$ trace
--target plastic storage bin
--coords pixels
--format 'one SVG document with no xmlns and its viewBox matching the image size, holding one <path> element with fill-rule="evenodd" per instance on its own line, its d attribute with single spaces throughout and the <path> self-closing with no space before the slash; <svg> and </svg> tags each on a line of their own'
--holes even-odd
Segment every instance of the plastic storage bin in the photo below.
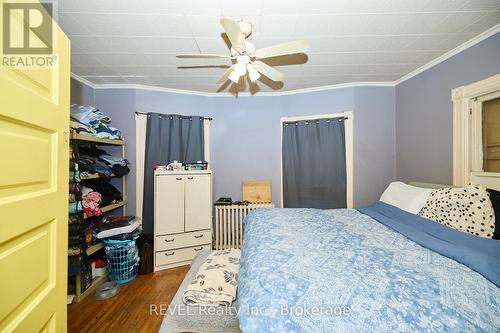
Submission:
<svg viewBox="0 0 500 333">
<path fill-rule="evenodd" d="M 112 280 L 119 284 L 127 283 L 132 280 L 137 276 L 139 264 L 139 257 L 135 239 L 133 240 L 125 240 L 121 241 L 109 240 L 104 240 L 106 255 L 108 263 L 108 269 L 111 280 Z"/>
</svg>

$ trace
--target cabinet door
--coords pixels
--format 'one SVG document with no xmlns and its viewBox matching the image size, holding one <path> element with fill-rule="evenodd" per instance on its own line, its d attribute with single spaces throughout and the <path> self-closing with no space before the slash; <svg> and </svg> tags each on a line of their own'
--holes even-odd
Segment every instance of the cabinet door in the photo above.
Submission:
<svg viewBox="0 0 500 333">
<path fill-rule="evenodd" d="M 185 177 L 185 230 L 190 231 L 206 229 L 210 228 L 211 224 L 211 182 L 210 175 L 190 175 Z"/>
<path fill-rule="evenodd" d="M 175 175 L 164 175 L 160 176 L 156 176 L 155 217 L 155 231 L 156 235 L 159 235 L 184 232 L 184 182 L 185 176 Z"/>
</svg>

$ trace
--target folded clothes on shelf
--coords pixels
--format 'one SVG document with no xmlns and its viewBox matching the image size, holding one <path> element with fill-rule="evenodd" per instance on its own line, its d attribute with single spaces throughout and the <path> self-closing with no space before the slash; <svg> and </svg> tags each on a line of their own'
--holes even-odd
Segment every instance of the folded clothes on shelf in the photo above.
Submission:
<svg viewBox="0 0 500 333">
<path fill-rule="evenodd" d="M 68 245 L 71 246 L 78 246 L 86 241 L 84 235 L 80 234 L 74 234 L 68 236 Z"/>
<path fill-rule="evenodd" d="M 87 146 L 81 146 L 79 150 L 79 157 L 77 158 L 78 170 L 84 175 L 96 173 L 105 177 L 109 177 L 113 174 L 118 177 L 121 177 L 129 173 L 128 162 L 127 160 L 120 157 L 112 156 L 103 150 L 94 145 Z"/>
<path fill-rule="evenodd" d="M 80 234 L 85 228 L 81 225 L 83 224 L 77 223 L 73 223 L 68 226 L 68 231 L 69 235 Z"/>
<path fill-rule="evenodd" d="M 80 173 L 77 171 L 70 171 L 69 174 L 69 181 L 72 182 L 79 182 L 81 181 L 80 177 Z"/>
<path fill-rule="evenodd" d="M 70 127 L 78 133 L 85 133 L 92 134 L 93 132 L 92 128 L 89 126 L 87 126 L 79 122 L 74 120 L 70 120 Z"/>
<path fill-rule="evenodd" d="M 81 155 L 85 155 L 89 157 L 97 158 L 102 155 L 110 155 L 104 150 L 99 148 L 95 145 L 80 145 L 79 148 L 79 154 Z"/>
<path fill-rule="evenodd" d="M 72 214 L 83 211 L 82 201 L 77 201 L 75 202 L 70 202 L 68 207 L 69 213 L 70 214 Z"/>
<path fill-rule="evenodd" d="M 91 191 L 86 194 L 82 196 L 82 200 L 83 210 L 86 216 L 89 217 L 94 216 L 98 216 L 102 215 L 102 211 L 99 206 L 100 206 L 102 197 L 100 193 L 93 191 Z M 87 189 L 84 185 L 83 189 Z"/>
<path fill-rule="evenodd" d="M 72 193 L 76 193 L 81 191 L 81 184 L 78 182 L 70 182 L 69 185 L 69 192 Z"/>
<path fill-rule="evenodd" d="M 77 160 L 78 169 L 81 173 L 85 172 L 90 173 L 95 173 L 94 160 L 92 158 L 82 155 L 81 154 Z"/>
<path fill-rule="evenodd" d="M 124 233 L 112 236 L 107 238 L 107 240 L 113 240 L 117 241 L 126 240 L 130 240 L 138 238 L 141 234 L 142 233 L 142 229 L 143 228 L 139 227 L 133 231 L 129 233 Z"/>
<path fill-rule="evenodd" d="M 106 179 L 98 179 L 94 180 L 89 180 L 85 182 L 85 187 L 90 189 L 101 194 L 101 207 L 109 205 L 114 202 L 122 200 L 122 195 L 120 191 L 115 187 Z M 82 196 L 88 194 L 87 190 L 82 190 Z"/>
<path fill-rule="evenodd" d="M 69 203 L 73 203 L 79 201 L 81 201 L 81 197 L 80 193 L 76 192 L 78 193 L 69 193 L 68 199 Z"/>
<path fill-rule="evenodd" d="M 127 161 L 124 159 L 120 157 L 118 157 L 107 155 L 100 155 L 99 158 L 106 163 L 111 166 L 118 165 L 126 166 L 127 165 Z"/>
<path fill-rule="evenodd" d="M 94 165 L 94 172 L 98 173 L 98 174 L 106 177 L 110 177 L 112 173 L 112 168 L 107 165 L 104 163 L 98 160 L 95 160 Z"/>
<path fill-rule="evenodd" d="M 123 176 L 128 174 L 130 171 L 130 169 L 125 165 L 126 166 L 119 165 L 115 165 L 112 167 L 112 171 L 115 176 L 119 178 L 123 177 Z"/>
<path fill-rule="evenodd" d="M 82 124 L 90 127 L 97 123 L 103 122 L 104 123 L 110 123 L 110 118 L 106 116 L 96 108 L 91 106 L 83 106 L 76 104 L 72 104 L 70 110 L 71 114 L 71 118 L 75 119 L 77 121 Z"/>
<path fill-rule="evenodd" d="M 83 251 L 82 250 L 80 247 L 77 246 L 73 246 L 68 249 L 68 256 L 76 256 L 81 255 Z"/>
<path fill-rule="evenodd" d="M 79 133 L 91 135 L 99 138 L 114 139 L 121 139 L 121 132 L 116 128 L 109 126 L 110 118 L 97 109 L 91 106 L 84 106 L 73 104 L 70 109 L 70 113 L 72 121 L 70 123 L 71 128 Z"/>
<path fill-rule="evenodd" d="M 70 214 L 68 217 L 68 223 L 71 224 L 77 224 L 81 222 L 82 220 L 81 214 Z"/>
<path fill-rule="evenodd" d="M 99 239 L 103 239 L 113 237 L 124 234 L 130 234 L 140 227 L 140 223 L 139 219 L 134 216 L 122 216 L 118 217 L 114 217 L 103 220 L 103 223 L 93 228 L 93 233 L 95 237 Z M 137 235 L 140 235 L 140 231 Z"/>
<path fill-rule="evenodd" d="M 99 159 L 103 162 L 108 166 L 110 167 L 114 175 L 118 177 L 121 177 L 129 173 L 128 162 L 127 160 L 121 157 L 118 157 L 104 154 L 99 156 Z"/>
<path fill-rule="evenodd" d="M 68 274 L 71 276 L 75 274 L 80 272 L 82 269 L 82 262 L 83 264 L 82 256 L 69 256 L 68 259 Z"/>
</svg>

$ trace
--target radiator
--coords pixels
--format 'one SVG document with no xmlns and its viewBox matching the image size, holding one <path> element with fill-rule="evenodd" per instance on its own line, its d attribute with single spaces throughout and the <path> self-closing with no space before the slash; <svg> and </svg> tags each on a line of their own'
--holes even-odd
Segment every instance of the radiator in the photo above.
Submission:
<svg viewBox="0 0 500 333">
<path fill-rule="evenodd" d="M 215 249 L 219 250 L 231 248 L 241 248 L 243 233 L 243 221 L 247 214 L 252 210 L 260 208 L 274 208 L 274 203 L 257 203 L 259 204 L 239 205 L 235 205 L 215 206 L 215 230 L 214 234 L 215 238 Z"/>
</svg>

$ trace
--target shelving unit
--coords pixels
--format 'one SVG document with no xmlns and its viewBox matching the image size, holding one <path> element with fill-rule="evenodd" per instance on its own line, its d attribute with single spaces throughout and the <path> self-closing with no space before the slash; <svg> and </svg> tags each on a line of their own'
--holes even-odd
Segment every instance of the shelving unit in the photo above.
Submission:
<svg viewBox="0 0 500 333">
<path fill-rule="evenodd" d="M 121 157 L 125 159 L 125 140 L 119 140 L 103 139 L 95 137 L 89 135 L 81 134 L 71 131 L 70 134 L 70 139 L 73 144 L 91 144 L 98 145 L 117 146 L 121 147 Z M 107 281 L 108 277 L 107 275 L 96 277 L 91 284 L 86 290 L 82 291 L 82 283 L 81 273 L 77 273 L 75 277 L 75 284 L 76 290 L 75 301 L 79 302 L 89 295 L 93 293 L 98 286 Z M 126 191 L 125 177 L 122 177 L 122 192 L 123 200 L 100 208 L 104 215 L 105 214 L 120 208 L 124 209 L 122 214 L 126 215 L 126 206 L 127 202 Z M 98 243 L 88 247 L 85 252 L 88 257 L 104 248 L 104 243 Z M 102 176 L 96 173 L 80 176 L 81 181 L 87 181 L 85 180 L 112 178 L 116 176 L 113 174 L 109 177 Z M 89 217 L 85 214 L 83 214 L 83 220 Z"/>
</svg>

